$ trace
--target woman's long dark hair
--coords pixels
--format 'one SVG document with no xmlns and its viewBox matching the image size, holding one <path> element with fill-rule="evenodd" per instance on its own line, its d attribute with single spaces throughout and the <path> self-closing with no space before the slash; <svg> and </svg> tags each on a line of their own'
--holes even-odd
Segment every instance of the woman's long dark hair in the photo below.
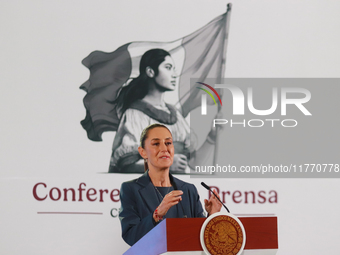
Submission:
<svg viewBox="0 0 340 255">
<path fill-rule="evenodd" d="M 132 80 L 127 86 L 123 87 L 119 93 L 119 95 L 114 102 L 116 105 L 116 109 L 122 114 L 129 108 L 131 104 L 137 100 L 143 99 L 148 93 L 148 83 L 151 78 L 147 76 L 146 72 L 146 68 L 148 67 L 152 68 L 155 74 L 154 77 L 158 76 L 158 68 L 160 64 L 164 61 L 166 56 L 170 56 L 169 52 L 162 49 L 153 49 L 144 53 L 141 59 L 139 69 L 140 73 L 138 77 Z"/>
</svg>

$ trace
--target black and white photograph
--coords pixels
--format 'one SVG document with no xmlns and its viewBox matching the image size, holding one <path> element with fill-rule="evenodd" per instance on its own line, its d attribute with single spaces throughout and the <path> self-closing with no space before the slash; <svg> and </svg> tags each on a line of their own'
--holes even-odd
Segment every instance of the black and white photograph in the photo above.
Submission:
<svg viewBox="0 0 340 255">
<path fill-rule="evenodd" d="M 340 37 L 338 33 L 340 2 L 331 0 L 272 1 L 268 0 L 194 1 L 116 1 L 39 1 L 3 1 L 0 8 L 1 54 L 1 123 L 0 200 L 2 208 L 0 215 L 1 234 L 0 254 L 71 254 L 147 254 L 242 254 L 246 255 L 337 254 L 340 207 L 337 202 L 340 189 L 339 127 Z"/>
</svg>

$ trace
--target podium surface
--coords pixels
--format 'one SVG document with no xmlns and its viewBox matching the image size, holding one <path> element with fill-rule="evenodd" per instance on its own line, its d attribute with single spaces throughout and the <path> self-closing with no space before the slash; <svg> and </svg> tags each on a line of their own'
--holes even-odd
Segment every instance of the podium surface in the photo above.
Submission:
<svg viewBox="0 0 340 255">
<path fill-rule="evenodd" d="M 160 223 L 150 231 L 128 250 L 123 255 L 137 255 L 179 254 L 187 255 L 192 254 L 205 254 L 200 243 L 200 230 L 206 218 L 167 218 Z M 238 217 L 245 229 L 246 235 L 246 242 L 243 253 L 245 255 L 267 255 L 276 254 L 278 247 L 277 222 L 277 216 L 253 217 Z"/>
</svg>

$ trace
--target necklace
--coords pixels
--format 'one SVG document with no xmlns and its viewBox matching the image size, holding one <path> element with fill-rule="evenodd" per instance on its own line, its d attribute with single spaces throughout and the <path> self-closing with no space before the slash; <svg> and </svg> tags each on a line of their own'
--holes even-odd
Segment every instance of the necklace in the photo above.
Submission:
<svg viewBox="0 0 340 255">
<path fill-rule="evenodd" d="M 163 199 L 164 199 L 163 195 L 161 193 L 157 188 L 158 187 L 154 186 L 156 190 L 162 198 Z M 170 189 L 172 186 L 168 187 L 166 194 L 168 194 Z"/>
</svg>

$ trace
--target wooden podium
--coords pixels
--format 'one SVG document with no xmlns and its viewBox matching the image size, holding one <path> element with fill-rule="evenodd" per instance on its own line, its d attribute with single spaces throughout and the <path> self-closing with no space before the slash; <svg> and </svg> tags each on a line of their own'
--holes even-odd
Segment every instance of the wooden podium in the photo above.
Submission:
<svg viewBox="0 0 340 255">
<path fill-rule="evenodd" d="M 169 218 L 160 223 L 123 254 L 126 255 L 147 255 L 172 254 L 181 255 L 198 254 L 203 255 L 205 254 L 200 243 L 200 233 L 201 227 L 206 218 Z M 266 216 L 256 217 L 252 216 L 250 217 L 238 217 L 245 229 L 246 235 L 246 242 L 244 250 L 242 254 L 247 255 L 273 255 L 277 253 L 278 246 L 277 223 L 277 216 Z"/>
</svg>

